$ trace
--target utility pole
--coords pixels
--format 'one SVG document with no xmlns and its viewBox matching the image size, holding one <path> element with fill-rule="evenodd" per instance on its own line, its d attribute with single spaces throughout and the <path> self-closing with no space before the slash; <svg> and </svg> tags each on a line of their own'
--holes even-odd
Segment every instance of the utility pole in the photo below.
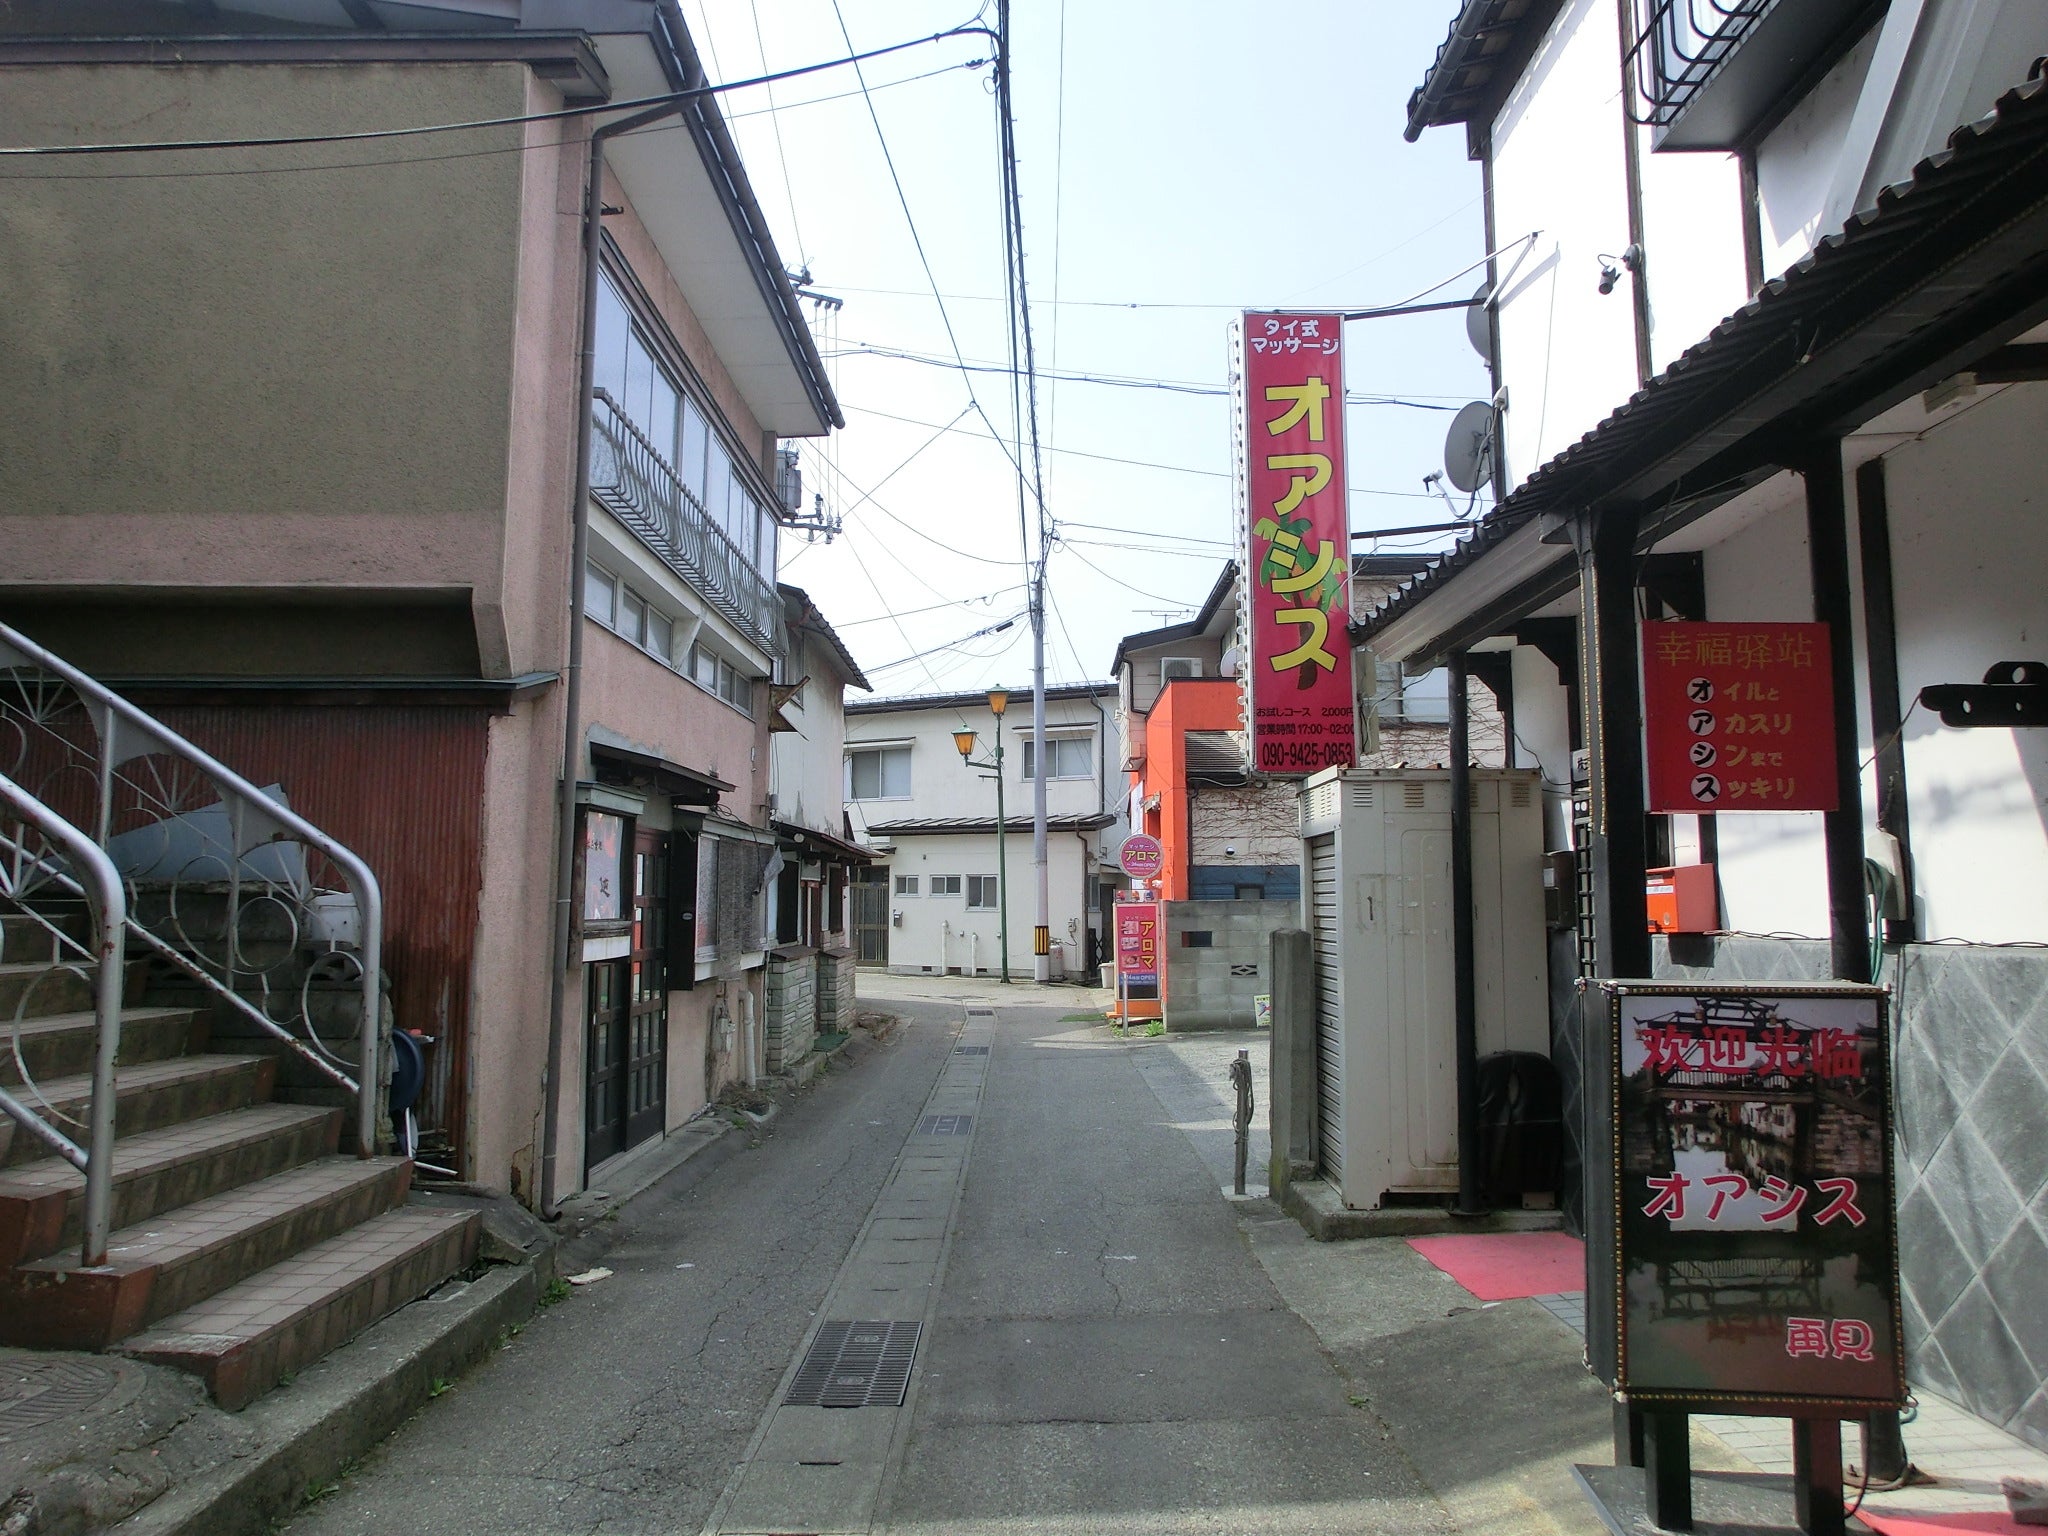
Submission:
<svg viewBox="0 0 2048 1536">
<path fill-rule="evenodd" d="M 1050 920 L 1047 803 L 1044 586 L 1046 554 L 1041 520 L 1039 557 L 1031 590 L 1030 611 L 1033 634 L 1033 847 L 1037 905 L 1034 935 L 1033 979 L 1042 983 L 1050 978 Z"/>
</svg>

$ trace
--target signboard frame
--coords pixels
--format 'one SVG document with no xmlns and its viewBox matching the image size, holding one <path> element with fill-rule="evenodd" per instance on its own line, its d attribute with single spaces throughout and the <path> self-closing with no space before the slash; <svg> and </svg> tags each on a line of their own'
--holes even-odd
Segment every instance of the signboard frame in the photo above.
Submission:
<svg viewBox="0 0 2048 1536">
<path fill-rule="evenodd" d="M 1119 1022 L 1129 1023 L 1132 1002 L 1143 1001 L 1156 1003 L 1160 996 L 1160 953 L 1163 937 L 1163 916 L 1159 899 L 1151 891 L 1117 892 L 1113 908 L 1114 931 L 1112 935 Z M 1126 962 L 1127 954 L 1151 958 L 1152 964 L 1148 971 Z M 1152 928 L 1149 945 L 1145 941 L 1146 935 L 1132 930 L 1149 920 Z"/>
<path fill-rule="evenodd" d="M 1817 622 L 1641 621 L 1639 639 L 1642 671 L 1647 809 L 1653 813 L 1739 813 L 1836 810 L 1838 804 L 1832 664 L 1828 624 Z"/>
<path fill-rule="evenodd" d="M 1274 777 L 1305 777 L 1328 767 L 1352 767 L 1357 755 L 1356 701 L 1349 634 L 1350 574 L 1342 314 L 1247 310 L 1235 335 L 1235 390 L 1246 652 L 1244 707 L 1253 772 Z"/>
<path fill-rule="evenodd" d="M 1900 1407 L 1907 1394 L 1898 1268 L 1888 991 L 1854 984 L 1602 981 L 1585 995 L 1604 1058 L 1605 1206 L 1589 1224 L 1589 1305 L 1607 1314 L 1588 1318 L 1594 1365 L 1631 1404 L 1647 1412 L 1859 1417 Z M 1717 1189 L 1688 1175 L 1718 1157 Z M 1758 1160 L 1773 1170 L 1754 1183 L 1738 1164 Z M 1660 1067 L 1686 1081 L 1659 1089 Z M 1724 1055 L 1713 1067 L 1710 1040 Z M 1803 1120 L 1796 1099 L 1812 1101 Z"/>
<path fill-rule="evenodd" d="M 1124 839 L 1118 849 L 1118 865 L 1125 874 L 1135 879 L 1148 880 L 1159 875 L 1164 867 L 1164 850 L 1160 840 L 1146 833 L 1134 833 Z"/>
</svg>

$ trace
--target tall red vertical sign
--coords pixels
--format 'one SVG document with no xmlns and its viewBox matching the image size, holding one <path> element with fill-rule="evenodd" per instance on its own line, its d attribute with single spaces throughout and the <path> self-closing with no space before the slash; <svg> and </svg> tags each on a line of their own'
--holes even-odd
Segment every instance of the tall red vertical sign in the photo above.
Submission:
<svg viewBox="0 0 2048 1536">
<path fill-rule="evenodd" d="M 1247 313 L 1243 318 L 1243 417 L 1249 654 L 1248 706 L 1252 762 L 1262 774 L 1305 775 L 1355 761 L 1355 721 L 1348 632 L 1348 515 L 1346 497 L 1341 315 Z"/>
</svg>

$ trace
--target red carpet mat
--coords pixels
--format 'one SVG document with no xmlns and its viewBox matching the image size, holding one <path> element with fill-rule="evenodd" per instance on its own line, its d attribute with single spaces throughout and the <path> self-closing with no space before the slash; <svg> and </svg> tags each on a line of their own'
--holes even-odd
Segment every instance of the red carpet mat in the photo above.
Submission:
<svg viewBox="0 0 2048 1536">
<path fill-rule="evenodd" d="M 2042 1527 L 2022 1527 L 2007 1514 L 1998 1512 L 1936 1513 L 1906 1515 L 1875 1512 L 1866 1506 L 1857 1517 L 1883 1536 L 1961 1536 L 1964 1532 L 1976 1536 L 2026 1536 L 2029 1531 L 2040 1531 Z"/>
<path fill-rule="evenodd" d="M 1585 1270 L 1583 1242 L 1563 1232 L 1537 1232 L 1440 1236 L 1407 1239 L 1410 1246 L 1482 1301 L 1494 1301 L 1584 1290 Z"/>
</svg>

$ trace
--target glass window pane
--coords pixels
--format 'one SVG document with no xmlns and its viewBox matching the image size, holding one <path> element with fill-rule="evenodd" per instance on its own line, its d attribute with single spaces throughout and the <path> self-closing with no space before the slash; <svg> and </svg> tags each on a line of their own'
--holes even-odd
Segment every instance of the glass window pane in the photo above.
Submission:
<svg viewBox="0 0 2048 1536">
<path fill-rule="evenodd" d="M 645 432 L 649 420 L 650 396 L 655 367 L 638 333 L 629 332 L 626 350 L 626 363 L 621 402 L 626 413 L 636 426 Z"/>
<path fill-rule="evenodd" d="M 911 750 L 907 747 L 889 749 L 881 754 L 881 793 L 884 797 L 905 798 L 911 794 Z"/>
<path fill-rule="evenodd" d="M 647 605 L 639 595 L 629 589 L 624 592 L 620 616 L 619 632 L 636 643 L 644 641 L 647 613 Z"/>
<path fill-rule="evenodd" d="M 679 395 L 674 385 L 658 367 L 653 370 L 650 388 L 650 404 L 646 431 L 657 452 L 673 467 L 677 451 L 676 436 Z"/>
<path fill-rule="evenodd" d="M 624 302 L 609 281 L 600 282 L 596 317 L 594 383 L 623 405 L 625 386 L 627 340 L 630 332 L 630 323 Z"/>
<path fill-rule="evenodd" d="M 856 752 L 848 756 L 849 797 L 856 800 L 878 798 L 880 791 L 880 754 L 875 752 Z"/>
<path fill-rule="evenodd" d="M 682 404 L 677 469 L 684 485 L 701 505 L 704 501 L 704 481 L 706 454 L 709 432 L 704 416 L 694 402 L 685 397 Z"/>
<path fill-rule="evenodd" d="M 728 491 L 731 474 L 730 459 L 721 442 L 714 435 L 707 438 L 706 489 L 702 499 L 712 521 L 722 527 L 724 522 L 724 504 Z"/>
<path fill-rule="evenodd" d="M 650 609 L 647 618 L 648 627 L 645 642 L 648 649 L 665 661 L 673 659 L 673 623 L 669 618 Z"/>
<path fill-rule="evenodd" d="M 585 605 L 588 616 L 609 627 L 615 622 L 614 605 L 615 584 L 612 577 L 594 564 L 588 564 L 586 570 Z"/>
</svg>

